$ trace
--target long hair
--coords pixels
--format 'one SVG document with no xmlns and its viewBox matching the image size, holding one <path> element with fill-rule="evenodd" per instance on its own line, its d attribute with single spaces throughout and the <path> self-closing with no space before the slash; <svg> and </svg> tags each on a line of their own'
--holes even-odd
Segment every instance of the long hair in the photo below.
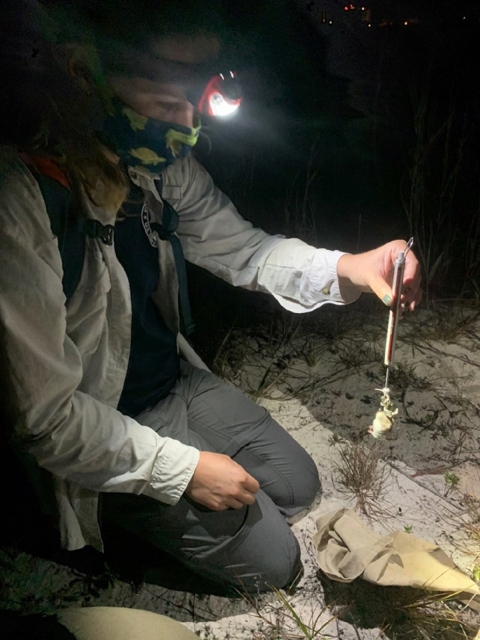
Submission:
<svg viewBox="0 0 480 640">
<path fill-rule="evenodd" d="M 119 0 L 41 0 L 7 0 L 6 8 L 2 9 L 4 34 L 0 39 L 0 142 L 28 154 L 39 155 L 52 159 L 67 175 L 73 190 L 77 192 L 82 188 L 93 203 L 118 211 L 127 194 L 127 178 L 122 165 L 106 152 L 106 146 L 92 123 L 92 105 L 102 103 L 102 92 L 106 86 L 106 75 L 117 65 L 119 59 L 128 57 L 130 65 L 136 55 L 144 53 L 152 37 L 181 33 L 188 35 L 211 29 L 213 24 L 219 24 L 207 1 L 185 0 L 181 3 L 171 0 L 140 0 L 130 3 Z M 68 43 L 80 42 L 90 54 L 89 64 L 94 82 L 93 96 L 80 89 L 67 69 Z"/>
<path fill-rule="evenodd" d="M 106 155 L 102 143 L 92 130 L 89 120 L 89 97 L 76 86 L 66 69 L 61 66 L 60 48 L 47 42 L 40 27 L 39 9 L 33 3 L 22 0 L 10 0 L 13 6 L 6 12 L 3 28 L 6 34 L 17 34 L 6 41 L 2 37 L 1 54 L 0 143 L 14 148 L 29 155 L 38 155 L 51 159 L 66 173 L 73 190 L 78 192 L 82 186 L 88 197 L 94 204 L 117 210 L 125 197 L 127 181 L 123 169 Z"/>
</svg>

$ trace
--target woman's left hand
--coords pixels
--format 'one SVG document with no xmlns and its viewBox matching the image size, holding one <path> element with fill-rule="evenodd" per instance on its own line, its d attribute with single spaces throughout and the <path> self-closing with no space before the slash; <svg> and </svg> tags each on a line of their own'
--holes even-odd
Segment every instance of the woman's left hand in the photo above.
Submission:
<svg viewBox="0 0 480 640">
<path fill-rule="evenodd" d="M 354 286 L 361 291 L 375 293 L 387 306 L 391 305 L 393 298 L 392 285 L 395 265 L 399 252 L 405 250 L 406 240 L 394 240 L 376 249 L 360 254 L 346 254 L 341 257 L 337 265 L 337 272 L 340 286 Z M 401 299 L 401 304 L 403 308 L 413 311 L 420 301 L 422 296 L 420 265 L 413 252 L 409 251 L 406 257 Z"/>
</svg>

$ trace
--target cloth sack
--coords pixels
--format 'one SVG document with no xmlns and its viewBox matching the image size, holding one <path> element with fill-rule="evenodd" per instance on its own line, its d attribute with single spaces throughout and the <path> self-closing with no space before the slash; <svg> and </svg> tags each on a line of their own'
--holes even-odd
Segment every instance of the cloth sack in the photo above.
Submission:
<svg viewBox="0 0 480 640">
<path fill-rule="evenodd" d="M 359 577 L 369 582 L 384 586 L 405 586 L 451 594 L 480 613 L 480 589 L 470 578 L 459 570 L 443 550 L 435 544 L 418 538 L 403 531 L 398 531 L 382 536 L 371 531 L 353 511 L 348 509 L 343 509 L 325 514 L 316 521 L 317 531 L 313 539 L 317 552 L 317 560 L 320 568 L 331 580 L 348 583 Z"/>
<path fill-rule="evenodd" d="M 180 623 L 169 618 L 149 611 L 118 607 L 101 607 L 71 608 L 60 611 L 57 615 L 58 621 L 69 630 L 76 640 L 198 640 L 198 636 Z"/>
</svg>

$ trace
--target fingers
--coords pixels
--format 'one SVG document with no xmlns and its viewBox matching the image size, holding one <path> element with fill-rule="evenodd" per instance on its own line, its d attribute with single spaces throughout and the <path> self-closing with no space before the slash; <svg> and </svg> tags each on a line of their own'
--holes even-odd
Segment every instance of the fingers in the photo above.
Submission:
<svg viewBox="0 0 480 640">
<path fill-rule="evenodd" d="M 353 285 L 361 291 L 372 292 L 388 306 L 392 304 L 394 296 L 392 288 L 396 262 L 400 252 L 405 250 L 407 244 L 405 240 L 394 240 L 376 249 L 358 255 L 346 254 L 342 255 L 337 264 L 337 272 L 340 287 Z M 422 293 L 420 288 L 421 280 L 420 264 L 412 250 L 406 254 L 401 302 L 405 308 L 413 309 L 420 301 Z"/>
<path fill-rule="evenodd" d="M 397 240 L 386 244 L 377 250 L 381 256 L 378 272 L 370 274 L 370 285 L 373 292 L 388 306 L 392 304 L 394 295 L 391 288 L 395 266 L 399 253 L 405 250 L 406 242 L 403 240 Z M 413 310 L 419 303 L 422 297 L 421 282 L 421 271 L 419 262 L 413 251 L 408 251 L 405 261 L 401 298 L 400 302 L 403 309 Z"/>
<path fill-rule="evenodd" d="M 227 505 L 220 510 L 225 510 L 229 508 L 237 509 L 241 509 L 245 506 L 243 502 L 236 500 L 232 498 L 232 499 L 229 500 Z M 250 503 L 248 504 L 254 504 L 252 503 L 254 502 Z"/>
<path fill-rule="evenodd" d="M 260 486 L 258 482 L 254 477 L 247 473 L 245 481 L 243 483 L 244 486 L 247 491 L 253 494 L 257 493 L 260 488 Z"/>
<path fill-rule="evenodd" d="M 423 296 L 423 291 L 421 287 L 419 287 L 416 292 L 414 297 L 413 300 L 409 301 L 405 298 L 406 299 L 404 301 L 402 296 L 402 300 L 401 304 L 403 308 L 412 312 L 413 312 L 420 302 Z"/>
<path fill-rule="evenodd" d="M 254 504 L 255 500 L 255 496 L 250 493 L 245 492 L 236 498 L 232 497 L 229 499 L 227 501 L 228 506 L 235 509 L 238 509 Z"/>
<path fill-rule="evenodd" d="M 185 491 L 187 495 L 197 502 L 215 511 L 220 511 L 229 508 L 239 509 L 246 505 L 252 505 L 255 501 L 255 495 L 260 487 L 258 481 L 246 471 L 243 467 L 226 455 L 209 452 L 200 452 L 199 461 L 192 477 Z"/>
<path fill-rule="evenodd" d="M 402 306 L 406 309 L 413 311 L 420 302 L 423 293 L 421 287 L 421 272 L 419 263 L 415 255 L 411 252 L 409 252 L 406 259 L 401 302 Z"/>
<path fill-rule="evenodd" d="M 206 496 L 202 501 L 202 498 L 196 500 L 214 511 L 221 511 L 229 509 L 227 508 L 239 509 L 254 504 L 255 500 L 255 495 L 247 491 L 239 491 L 235 496 L 231 495 L 221 498 L 212 495 Z"/>
<path fill-rule="evenodd" d="M 378 275 L 376 276 L 371 276 L 369 285 L 372 292 L 388 306 L 390 306 L 393 300 L 393 293 L 391 288 L 386 281 L 382 275 Z"/>
<path fill-rule="evenodd" d="M 239 489 L 236 495 L 231 497 L 228 502 L 228 506 L 236 509 L 241 508 L 245 505 L 252 505 L 255 501 L 255 495 L 258 491 L 260 487 L 258 481 L 246 472 L 245 479 L 241 483 L 243 490 Z"/>
</svg>

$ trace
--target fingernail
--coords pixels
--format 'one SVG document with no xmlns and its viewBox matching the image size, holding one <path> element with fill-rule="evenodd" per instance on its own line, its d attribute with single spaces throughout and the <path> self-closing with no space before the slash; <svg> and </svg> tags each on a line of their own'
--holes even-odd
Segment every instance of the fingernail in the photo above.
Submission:
<svg viewBox="0 0 480 640">
<path fill-rule="evenodd" d="M 382 301 L 383 301 L 385 305 L 389 306 L 391 303 L 391 297 L 387 294 L 383 296 Z"/>
</svg>

